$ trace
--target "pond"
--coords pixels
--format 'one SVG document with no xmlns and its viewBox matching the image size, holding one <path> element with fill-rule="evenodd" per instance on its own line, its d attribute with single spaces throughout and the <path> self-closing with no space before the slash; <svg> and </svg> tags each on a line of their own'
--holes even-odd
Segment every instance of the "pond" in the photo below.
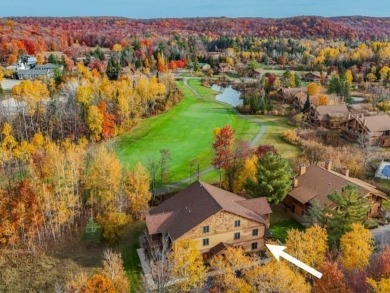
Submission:
<svg viewBox="0 0 390 293">
<path fill-rule="evenodd" d="M 354 104 L 357 103 L 362 103 L 366 100 L 365 99 L 364 97 L 351 97 L 351 100 L 352 98 Z"/>
<path fill-rule="evenodd" d="M 216 100 L 219 101 L 229 104 L 234 107 L 239 106 L 237 105 L 242 105 L 243 101 L 240 98 L 241 93 L 240 92 L 233 89 L 232 86 L 225 87 L 225 88 L 215 84 L 210 87 L 215 91 L 217 91 L 221 93 L 216 96 Z"/>
</svg>

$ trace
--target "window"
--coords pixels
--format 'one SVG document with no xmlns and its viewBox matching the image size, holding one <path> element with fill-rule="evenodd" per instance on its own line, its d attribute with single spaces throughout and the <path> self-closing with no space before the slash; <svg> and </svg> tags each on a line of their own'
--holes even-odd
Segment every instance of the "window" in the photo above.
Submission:
<svg viewBox="0 0 390 293">
<path fill-rule="evenodd" d="M 240 220 L 236 220 L 234 224 L 234 227 L 240 227 Z"/>
<path fill-rule="evenodd" d="M 252 245 L 252 250 L 256 250 L 258 248 L 258 244 L 259 243 L 256 242 L 252 243 L 251 247 Z"/>
<path fill-rule="evenodd" d="M 204 239 L 203 240 L 203 246 L 208 246 L 209 244 L 209 240 L 210 239 L 206 238 Z"/>
<path fill-rule="evenodd" d="M 209 226 L 203 226 L 203 233 L 209 233 Z"/>
<path fill-rule="evenodd" d="M 253 229 L 252 232 L 252 236 L 258 236 L 258 229 Z"/>
<path fill-rule="evenodd" d="M 235 234 L 234 232 L 234 240 L 236 240 L 240 239 L 240 232 L 236 232 Z"/>
</svg>

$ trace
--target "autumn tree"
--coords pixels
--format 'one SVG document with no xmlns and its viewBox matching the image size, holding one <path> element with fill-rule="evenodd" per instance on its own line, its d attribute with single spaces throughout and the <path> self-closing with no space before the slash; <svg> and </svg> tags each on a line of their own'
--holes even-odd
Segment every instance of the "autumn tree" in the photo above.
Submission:
<svg viewBox="0 0 390 293">
<path fill-rule="evenodd" d="M 130 206 L 129 207 L 134 219 L 140 219 L 144 213 L 148 208 L 148 204 L 151 199 L 151 194 L 149 190 L 150 182 L 150 177 L 145 168 L 138 162 L 134 170 L 130 171 L 125 175 L 123 191 L 124 191 L 125 195 L 129 201 Z"/>
<path fill-rule="evenodd" d="M 91 135 L 91 138 L 96 141 L 99 141 L 101 138 L 101 136 L 103 129 L 104 116 L 96 105 L 90 105 L 87 112 L 86 122 L 90 131 Z"/>
<path fill-rule="evenodd" d="M 262 266 L 255 266 L 246 273 L 244 277 L 251 286 L 256 289 L 256 292 L 287 292 L 291 293 L 296 292 L 308 293 L 312 291 L 309 284 L 305 282 L 305 278 L 300 274 L 298 272 L 294 272 L 284 261 L 273 261 L 269 262 Z"/>
<path fill-rule="evenodd" d="M 340 243 L 341 261 L 344 267 L 349 270 L 362 269 L 366 267 L 369 263 L 369 259 L 374 249 L 373 240 L 372 235 L 370 231 L 364 228 L 364 226 L 358 223 L 351 224 L 350 231 L 341 236 Z"/>
<path fill-rule="evenodd" d="M 205 281 L 205 277 L 206 269 L 203 263 L 203 259 L 199 250 L 197 244 L 194 240 L 189 240 L 181 239 L 183 240 L 178 240 L 173 243 L 172 252 L 170 256 L 171 261 L 173 270 L 172 271 L 172 277 L 181 281 L 177 285 L 180 290 L 186 292 L 192 289 L 198 288 L 202 286 Z"/>
<path fill-rule="evenodd" d="M 119 161 L 114 152 L 109 150 L 105 146 L 100 146 L 93 155 L 88 164 L 87 174 L 86 183 L 87 181 L 86 187 L 90 194 L 90 198 L 96 195 L 97 199 L 90 199 L 91 203 L 97 206 L 98 212 L 103 211 L 110 207 L 114 203 L 115 197 L 119 192 L 121 177 L 121 166 Z"/>
<path fill-rule="evenodd" d="M 327 233 L 325 229 L 317 225 L 308 228 L 304 231 L 300 231 L 294 229 L 287 231 L 286 246 L 289 253 L 299 259 L 303 262 L 308 264 L 311 266 L 316 268 L 324 262 L 327 249 Z"/>
<path fill-rule="evenodd" d="M 98 106 L 99 111 L 103 119 L 102 118 L 101 131 L 101 135 L 103 139 L 107 139 L 113 137 L 115 134 L 115 119 L 114 115 L 108 112 L 107 108 L 107 104 L 105 101 L 101 101 Z M 88 121 L 89 121 L 93 120 L 91 116 L 87 116 L 89 117 Z M 98 123 L 99 118 L 95 118 L 97 121 L 95 123 Z"/>
<path fill-rule="evenodd" d="M 336 262 L 326 261 L 320 265 L 318 269 L 323 274 L 320 279 L 314 278 L 314 284 L 312 290 L 313 293 L 327 293 L 331 292 L 338 293 L 346 293 L 351 292 L 347 287 L 345 283 L 345 277 L 343 273 Z"/>
<path fill-rule="evenodd" d="M 386 293 L 390 291 L 390 278 L 384 278 L 379 281 L 375 281 L 374 279 L 368 277 L 367 282 L 373 290 L 376 293 Z"/>
<path fill-rule="evenodd" d="M 33 81 L 29 80 L 25 80 L 20 83 L 16 85 L 12 88 L 11 94 L 17 101 L 21 101 L 26 102 L 28 112 L 30 115 L 44 112 L 44 105 L 43 101 L 49 97 L 49 92 L 46 84 L 41 81 L 37 80 Z"/>
<path fill-rule="evenodd" d="M 255 149 L 254 153 L 257 157 L 259 159 L 266 155 L 266 154 L 270 152 L 276 155 L 278 155 L 278 151 L 276 147 L 272 145 L 265 144 L 261 144 Z"/>
<path fill-rule="evenodd" d="M 122 258 L 120 254 L 114 253 L 112 250 L 108 249 L 104 251 L 103 269 L 102 274 L 111 280 L 112 286 L 114 287 L 115 293 L 128 293 L 130 289 L 130 285 L 129 280 L 124 269 Z"/>
<path fill-rule="evenodd" d="M 270 202 L 277 203 L 281 202 L 287 194 L 292 182 L 292 171 L 288 161 L 282 158 L 278 155 L 273 154 L 272 152 L 269 152 L 258 160 L 257 163 L 256 180 L 249 179 L 245 187 L 253 198 L 254 197 L 265 196 Z"/>
<path fill-rule="evenodd" d="M 234 130 L 231 126 L 227 125 L 221 128 L 214 129 L 214 134 L 215 140 L 212 145 L 214 152 L 214 156 L 212 161 L 212 165 L 219 170 L 220 176 L 220 183 L 222 179 L 222 170 L 226 170 L 229 166 L 231 157 L 233 152 L 234 138 Z"/>
<path fill-rule="evenodd" d="M 251 292 L 251 286 L 243 278 L 237 277 L 237 272 L 243 275 L 248 269 L 251 265 L 253 260 L 249 257 L 245 255 L 245 252 L 242 248 L 228 247 L 226 251 L 223 255 L 217 255 L 212 258 L 210 262 L 210 266 L 218 273 L 215 278 L 215 282 L 219 287 L 227 292 Z"/>
<path fill-rule="evenodd" d="M 315 96 L 319 94 L 321 90 L 321 86 L 319 84 L 315 83 L 312 82 L 307 85 L 307 93 L 311 96 Z"/>
</svg>

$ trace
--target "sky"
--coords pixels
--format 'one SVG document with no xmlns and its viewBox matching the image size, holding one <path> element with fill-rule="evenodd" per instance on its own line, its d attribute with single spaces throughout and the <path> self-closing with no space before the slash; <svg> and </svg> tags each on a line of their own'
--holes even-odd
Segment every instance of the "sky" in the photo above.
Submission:
<svg viewBox="0 0 390 293">
<path fill-rule="evenodd" d="M 118 16 L 141 19 L 145 18 L 188 17 L 207 17 L 211 16 L 218 17 L 222 16 L 229 17 L 270 17 L 274 18 L 304 15 L 337 16 L 357 15 L 390 17 L 390 0 L 271 0 L 136 0 L 31 0 L 1 0 L 0 9 L 0 17 L 19 16 L 51 16 L 55 17 L 68 16 Z"/>
</svg>

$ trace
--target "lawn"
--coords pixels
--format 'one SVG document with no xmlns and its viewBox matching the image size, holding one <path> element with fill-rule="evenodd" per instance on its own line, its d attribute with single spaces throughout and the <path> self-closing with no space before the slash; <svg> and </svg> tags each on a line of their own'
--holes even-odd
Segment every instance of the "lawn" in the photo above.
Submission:
<svg viewBox="0 0 390 293">
<path fill-rule="evenodd" d="M 255 123 L 248 121 L 237 116 L 230 107 L 211 101 L 197 98 L 192 91 L 185 87 L 182 83 L 178 83 L 179 88 L 184 92 L 184 98 L 180 103 L 166 113 L 140 121 L 139 125 L 131 131 L 117 138 L 115 142 L 115 149 L 122 163 L 126 166 L 132 167 L 139 161 L 146 167 L 149 158 L 159 159 L 159 149 L 168 149 L 171 154 L 169 182 L 176 182 L 189 176 L 189 162 L 193 159 L 198 159 L 200 166 L 200 170 L 209 167 L 213 153 L 211 147 L 213 139 L 213 129 L 217 127 L 222 127 L 229 124 L 235 129 L 237 138 L 244 140 L 250 140 L 255 137 L 259 130 L 259 126 Z M 210 95 L 211 89 L 204 87 L 201 94 Z"/>
<path fill-rule="evenodd" d="M 286 117 L 280 116 L 259 115 L 257 116 L 252 116 L 262 122 L 267 128 L 265 133 L 259 142 L 262 144 L 267 144 L 274 145 L 278 149 L 281 156 L 287 159 L 293 159 L 297 157 L 299 153 L 299 148 L 286 142 L 282 138 L 282 134 L 284 130 L 296 128 L 288 123 Z"/>
<path fill-rule="evenodd" d="M 131 224 L 128 231 L 122 234 L 126 235 L 121 239 L 120 243 L 117 248 L 122 254 L 123 262 L 127 277 L 129 278 L 131 286 L 131 292 L 134 293 L 139 292 L 141 281 L 142 269 L 140 266 L 140 261 L 136 250 L 139 248 L 139 243 L 138 239 L 142 233 L 145 229 L 145 222 L 137 222 Z"/>
<path fill-rule="evenodd" d="M 283 243 L 285 243 L 285 240 L 287 236 L 287 231 L 291 229 L 294 229 L 303 230 L 304 228 L 301 224 L 294 219 L 290 217 L 284 209 L 281 204 L 279 205 L 273 205 L 271 206 L 272 212 L 271 217 L 270 230 L 275 238 L 279 240 Z"/>
<path fill-rule="evenodd" d="M 190 79 L 188 82 L 189 85 L 194 89 L 204 98 L 208 100 L 214 101 L 215 99 L 215 95 L 216 95 L 220 92 L 214 91 L 210 88 L 202 86 L 201 84 L 201 80 L 199 79 Z"/>
</svg>

